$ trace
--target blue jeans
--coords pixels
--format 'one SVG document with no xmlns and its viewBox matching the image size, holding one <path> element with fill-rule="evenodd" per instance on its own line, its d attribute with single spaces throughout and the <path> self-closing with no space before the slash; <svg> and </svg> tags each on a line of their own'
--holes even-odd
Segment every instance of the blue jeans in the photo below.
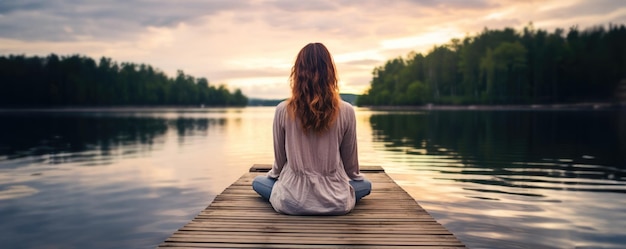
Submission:
<svg viewBox="0 0 626 249">
<path fill-rule="evenodd" d="M 264 175 L 260 175 L 255 178 L 252 183 L 252 188 L 262 197 L 267 200 L 269 200 L 273 186 L 278 179 L 271 178 Z M 365 196 L 370 194 L 371 190 L 371 183 L 368 179 L 363 179 L 365 180 L 359 181 L 350 180 L 349 182 L 355 191 L 355 196 L 357 202 Z"/>
</svg>

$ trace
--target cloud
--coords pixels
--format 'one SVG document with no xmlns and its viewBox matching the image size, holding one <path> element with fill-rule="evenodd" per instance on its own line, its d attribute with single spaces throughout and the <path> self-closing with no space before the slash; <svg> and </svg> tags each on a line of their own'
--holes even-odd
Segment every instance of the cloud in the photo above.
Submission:
<svg viewBox="0 0 626 249">
<path fill-rule="evenodd" d="M 274 1 L 268 1 L 263 4 L 265 5 L 269 5 L 275 8 L 285 12 L 299 13 L 316 12 L 328 12 L 333 11 L 340 7 L 340 6 L 333 1 L 304 1 L 282 0 L 278 0 Z"/>
<path fill-rule="evenodd" d="M 53 41 L 68 41 L 89 38 L 105 40 L 113 40 L 134 35 L 136 32 L 140 32 L 149 27 L 174 27 L 182 23 L 194 23 L 201 17 L 239 8 L 246 6 L 245 2 L 224 0 L 220 1 L 208 1 L 196 0 L 174 1 L 161 0 L 155 1 L 136 1 L 122 0 L 100 1 L 76 1 L 68 0 L 46 1 L 22 0 L 18 1 L 0 1 L 0 13 L 2 17 L 0 21 L 0 32 L 4 38 Z"/>
<path fill-rule="evenodd" d="M 595 1 L 581 2 L 554 9 L 545 12 L 554 18 L 568 18 L 572 17 L 572 13 L 575 13 L 575 16 L 604 15 L 612 12 L 618 10 L 626 10 L 626 6 L 623 2 L 611 0 L 597 0 Z M 622 21 L 626 16 L 626 14 L 622 14 Z"/>
<path fill-rule="evenodd" d="M 473 9 L 484 10 L 485 8 L 489 8 L 498 5 L 495 3 L 502 3 L 503 1 L 474 0 L 449 0 L 445 1 L 435 0 L 414 0 L 410 1 L 417 5 L 423 7 L 437 8 L 444 9 Z"/>
<path fill-rule="evenodd" d="M 362 66 L 364 65 L 369 67 L 373 64 L 379 64 L 383 62 L 384 61 L 372 59 L 362 59 L 360 60 L 353 60 L 344 62 L 342 63 L 347 65 L 354 66 Z"/>
</svg>

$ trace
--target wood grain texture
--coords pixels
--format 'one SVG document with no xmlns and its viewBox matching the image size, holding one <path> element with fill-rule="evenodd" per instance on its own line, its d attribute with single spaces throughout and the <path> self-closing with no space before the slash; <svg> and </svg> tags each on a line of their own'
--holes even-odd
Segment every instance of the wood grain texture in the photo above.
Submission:
<svg viewBox="0 0 626 249">
<path fill-rule="evenodd" d="M 431 216 L 384 172 L 381 166 L 361 166 L 362 172 L 373 184 L 372 193 L 360 201 L 351 213 L 341 216 L 295 216 L 280 214 L 274 211 L 270 204 L 252 190 L 251 183 L 256 176 L 268 171 L 271 165 L 263 164 L 255 164 L 250 168 L 250 172 L 245 174 L 215 198 L 213 202 L 190 222 L 173 234 L 157 247 L 162 248 L 405 248 L 409 247 L 426 248 L 466 248 L 458 239 Z"/>
</svg>

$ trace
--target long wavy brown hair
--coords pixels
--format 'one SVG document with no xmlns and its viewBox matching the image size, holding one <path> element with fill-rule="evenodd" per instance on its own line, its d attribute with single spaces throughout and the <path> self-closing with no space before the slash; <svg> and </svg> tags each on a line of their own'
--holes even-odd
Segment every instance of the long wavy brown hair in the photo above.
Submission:
<svg viewBox="0 0 626 249">
<path fill-rule="evenodd" d="M 298 54 L 290 75 L 290 82 L 292 90 L 292 95 L 287 104 L 291 117 L 296 117 L 304 131 L 313 131 L 318 134 L 328 130 L 337 117 L 339 110 L 339 92 L 335 66 L 331 55 L 327 48 L 321 43 L 310 43 L 301 49 Z"/>
</svg>

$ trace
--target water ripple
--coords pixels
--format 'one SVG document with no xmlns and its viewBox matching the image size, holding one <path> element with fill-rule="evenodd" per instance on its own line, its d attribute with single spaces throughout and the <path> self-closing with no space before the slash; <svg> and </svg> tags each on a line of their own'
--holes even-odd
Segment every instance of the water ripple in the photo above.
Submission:
<svg viewBox="0 0 626 249">
<path fill-rule="evenodd" d="M 617 113 L 564 112 L 434 112 L 411 115 L 390 112 L 372 114 L 369 119 L 374 151 L 379 151 L 388 172 L 435 217 L 470 247 L 483 248 L 556 248 L 593 247 L 620 248 L 626 244 L 625 225 L 613 221 L 626 219 L 626 178 L 626 136 L 615 136 L 615 134 L 626 134 L 626 127 L 614 125 L 626 119 L 626 115 Z"/>
</svg>

